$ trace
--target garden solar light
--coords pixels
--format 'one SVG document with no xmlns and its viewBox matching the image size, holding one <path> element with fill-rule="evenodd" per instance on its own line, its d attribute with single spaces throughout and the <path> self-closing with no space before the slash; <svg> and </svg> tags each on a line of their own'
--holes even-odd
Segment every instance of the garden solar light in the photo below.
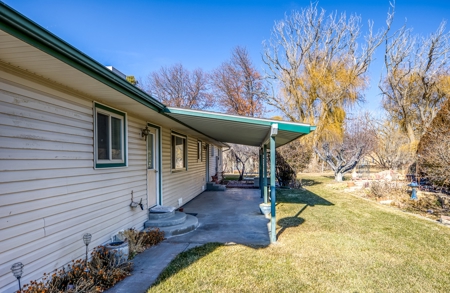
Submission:
<svg viewBox="0 0 450 293">
<path fill-rule="evenodd" d="M 19 262 L 12 265 L 11 270 L 14 276 L 15 277 L 17 278 L 19 285 L 19 291 L 21 291 L 21 287 L 20 280 L 21 277 L 23 272 L 22 270 L 24 266 L 21 262 Z"/>
<path fill-rule="evenodd" d="M 92 235 L 89 233 L 87 233 L 83 235 L 83 240 L 86 246 L 86 262 L 85 260 L 86 268 L 87 268 L 88 252 L 88 246 L 91 241 Z"/>
</svg>

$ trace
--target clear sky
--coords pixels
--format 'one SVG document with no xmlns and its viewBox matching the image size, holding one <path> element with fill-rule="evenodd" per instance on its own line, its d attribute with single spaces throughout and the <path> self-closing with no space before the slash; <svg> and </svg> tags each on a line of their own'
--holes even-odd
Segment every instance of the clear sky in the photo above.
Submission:
<svg viewBox="0 0 450 293">
<path fill-rule="evenodd" d="M 274 22 L 283 18 L 286 13 L 308 6 L 310 1 L 258 0 L 208 0 L 186 1 L 158 0 L 144 1 L 130 0 L 126 1 L 106 0 L 2 0 L 7 4 L 104 65 L 112 65 L 124 73 L 145 79 L 147 75 L 163 66 L 181 63 L 189 69 L 201 68 L 207 71 L 214 69 L 230 57 L 231 50 L 238 45 L 246 47 L 250 53 L 254 63 L 260 69 L 264 68 L 261 58 L 263 40 L 269 39 Z M 396 0 L 395 27 L 399 27 L 407 20 L 408 26 L 414 27 L 414 32 L 427 35 L 435 31 L 441 21 L 450 18 L 450 0 Z M 389 0 L 324 0 L 319 2 L 319 6 L 329 12 L 335 11 L 361 15 L 365 29 L 369 19 L 373 20 L 376 29 L 385 25 L 386 13 L 389 7 Z M 366 102 L 362 107 L 375 110 L 379 107 L 381 98 L 378 94 L 377 86 L 382 69 L 381 47 L 376 54 L 377 59 L 370 68 L 371 88 L 366 93 Z"/>
</svg>

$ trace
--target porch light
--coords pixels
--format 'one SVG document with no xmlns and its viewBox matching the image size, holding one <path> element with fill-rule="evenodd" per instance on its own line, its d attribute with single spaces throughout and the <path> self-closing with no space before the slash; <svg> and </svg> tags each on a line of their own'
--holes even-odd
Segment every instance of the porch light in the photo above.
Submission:
<svg viewBox="0 0 450 293">
<path fill-rule="evenodd" d="M 88 245 L 90 244 L 92 237 L 93 236 L 89 233 L 85 233 L 83 236 L 83 241 L 86 246 L 86 256 L 85 260 L 86 270 L 87 270 L 88 251 Z"/>
<path fill-rule="evenodd" d="M 12 265 L 11 270 L 14 276 L 15 277 L 17 278 L 19 286 L 19 291 L 21 291 L 21 286 L 20 281 L 21 275 L 22 277 L 23 270 L 22 270 L 24 266 L 21 262 L 19 262 Z"/>
<path fill-rule="evenodd" d="M 150 129 L 149 131 L 148 126 L 146 126 L 146 128 L 142 130 L 141 136 L 145 138 L 145 142 L 147 139 L 147 137 L 150 133 Z"/>
</svg>

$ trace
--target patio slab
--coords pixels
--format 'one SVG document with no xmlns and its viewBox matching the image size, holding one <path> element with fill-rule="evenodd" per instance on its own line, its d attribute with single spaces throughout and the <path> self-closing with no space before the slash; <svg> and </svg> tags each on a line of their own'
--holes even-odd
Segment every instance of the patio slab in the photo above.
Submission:
<svg viewBox="0 0 450 293">
<path fill-rule="evenodd" d="M 172 237 L 136 256 L 133 261 L 134 269 L 131 275 L 105 292 L 110 293 L 140 292 L 145 293 L 163 270 L 179 253 L 203 244 L 211 242 L 234 243 L 246 245 L 257 245 L 266 246 L 270 244 L 268 229 L 268 220 L 259 212 L 259 205 L 261 201 L 259 189 L 232 189 L 224 191 L 206 191 L 185 205 L 183 212 L 197 214 L 199 225 L 197 229 L 186 234 Z"/>
<path fill-rule="evenodd" d="M 224 192 L 217 192 L 213 191 L 205 192 L 184 206 L 184 212 L 197 214 L 199 225 L 197 229 L 189 233 L 182 235 L 169 238 L 166 242 L 178 242 L 199 243 L 220 242 L 225 243 L 232 242 L 240 244 L 257 245 L 270 245 L 270 240 L 267 228 L 268 220 L 260 213 L 259 206 L 261 202 L 260 191 L 251 189 L 231 189 Z"/>
</svg>

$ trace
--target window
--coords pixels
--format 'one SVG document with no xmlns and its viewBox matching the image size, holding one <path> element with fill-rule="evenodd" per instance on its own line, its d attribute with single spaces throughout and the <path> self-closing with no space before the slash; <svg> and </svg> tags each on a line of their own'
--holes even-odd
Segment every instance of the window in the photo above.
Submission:
<svg viewBox="0 0 450 293">
<path fill-rule="evenodd" d="M 147 168 L 150 169 L 155 169 L 154 162 L 155 161 L 154 154 L 154 134 L 150 132 L 147 138 Z"/>
<path fill-rule="evenodd" d="M 95 168 L 99 168 L 122 167 L 126 166 L 126 114 L 124 113 L 100 104 L 94 103 L 94 138 L 94 146 Z"/>
<path fill-rule="evenodd" d="M 214 155 L 214 147 L 215 146 L 211 145 L 211 157 L 215 156 Z"/>
<path fill-rule="evenodd" d="M 202 143 L 203 142 L 199 141 L 197 143 L 197 161 L 200 162 L 202 161 Z"/>
<path fill-rule="evenodd" d="M 172 169 L 175 170 L 185 170 L 186 168 L 186 161 L 187 156 L 186 143 L 186 137 L 178 134 L 172 133 L 172 152 L 171 156 L 172 160 Z"/>
</svg>

